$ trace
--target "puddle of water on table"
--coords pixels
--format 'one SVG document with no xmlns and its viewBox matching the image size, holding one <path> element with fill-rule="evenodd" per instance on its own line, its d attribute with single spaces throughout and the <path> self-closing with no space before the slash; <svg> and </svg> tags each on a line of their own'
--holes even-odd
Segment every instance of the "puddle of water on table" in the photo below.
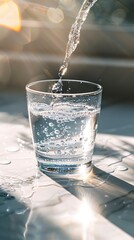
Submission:
<svg viewBox="0 0 134 240">
<path fill-rule="evenodd" d="M 0 192 L 0 217 L 3 217 L 3 215 L 7 215 L 14 214 L 19 217 L 20 215 L 22 220 L 21 226 L 23 237 L 24 239 L 28 239 L 27 238 L 31 232 L 31 225 L 33 222 L 32 218 L 35 208 L 33 208 L 31 203 L 31 199 L 36 191 L 40 188 L 47 188 L 55 186 L 59 191 L 59 193 L 57 190 L 56 194 L 52 194 L 50 197 L 43 201 L 38 198 L 37 197 L 37 202 L 36 206 L 40 208 L 42 207 L 45 208 L 50 208 L 64 201 L 64 197 L 68 197 L 66 195 L 61 192 L 60 191 L 64 186 L 71 186 L 78 185 L 78 184 L 83 187 L 98 187 L 106 181 L 107 181 L 107 177 L 103 180 L 98 176 L 94 174 L 84 183 L 81 181 L 82 182 L 70 181 L 62 182 L 60 187 L 55 181 L 51 183 L 49 179 L 43 177 L 45 176 L 37 170 L 36 174 L 35 175 L 28 178 L 22 180 L 20 177 L 0 177 L 0 186 L 4 186 L 5 189 L 5 193 L 4 190 Z M 20 191 L 20 196 L 17 201 L 13 195 L 12 197 L 12 193 L 14 196 L 16 191 Z M 108 195 L 104 197 L 108 198 Z M 10 193 L 6 192 L 10 191 Z"/>
<path fill-rule="evenodd" d="M 127 151 L 125 151 L 120 153 L 122 154 L 120 155 L 119 156 L 120 152 L 118 155 L 116 154 L 111 155 L 103 158 L 104 159 L 98 159 L 96 162 L 96 166 L 104 171 L 108 173 L 113 173 L 119 171 L 117 172 L 126 171 L 128 170 L 127 164 L 126 166 L 123 161 L 126 157 L 130 156 L 130 153 Z"/>
<path fill-rule="evenodd" d="M 111 173 L 113 173 L 117 171 L 119 172 L 123 171 L 127 171 L 128 169 L 128 167 L 123 164 L 117 165 L 117 166 L 115 165 L 119 163 L 118 162 L 110 165 L 103 164 L 99 164 L 97 167 L 110 174 Z"/>
<path fill-rule="evenodd" d="M 20 215 L 21 214 L 25 214 L 31 205 L 31 199 L 35 193 L 39 188 L 42 188 L 57 187 L 56 194 L 52 192 L 51 197 L 50 195 L 48 199 L 43 200 L 38 198 L 35 200 L 37 201 L 36 206 L 39 207 L 51 207 L 58 204 L 63 201 L 64 197 L 64 195 L 60 189 L 62 190 L 63 187 L 69 187 L 80 184 L 78 185 L 82 186 L 87 187 L 97 187 L 105 181 L 100 180 L 100 178 L 96 176 L 92 177 L 88 181 L 84 182 L 80 181 L 78 182 L 74 180 L 60 181 L 60 186 L 58 183 L 54 182 L 51 183 L 49 179 L 44 178 L 43 174 L 41 173 L 37 170 L 37 171 L 36 175 L 23 180 L 20 178 L 16 176 L 17 177 L 1 176 L 0 179 L 0 186 L 2 190 L 1 189 L 0 196 L 0 215 L 8 214 L 13 213 Z M 17 201 L 14 196 L 15 196 L 16 192 L 18 193 L 19 191 L 19 196 Z"/>
<path fill-rule="evenodd" d="M 21 229 L 23 229 L 23 236 L 26 240 L 30 231 L 30 227 L 33 221 L 32 222 L 32 217 L 35 209 L 43 207 L 44 208 L 50 208 L 56 205 L 61 203 L 64 199 L 65 196 L 60 189 L 62 190 L 62 187 L 55 183 L 51 183 L 49 179 L 43 177 L 45 176 L 40 173 L 40 175 L 37 171 L 37 174 L 23 180 L 19 178 L 15 177 L 16 178 L 10 177 L 3 177 L 2 179 L 5 184 L 3 185 L 5 188 L 5 194 L 1 190 L 0 197 L 0 216 L 14 214 L 17 216 L 24 215 L 20 217 L 23 221 L 23 223 L 21 223 Z M 32 207 L 31 199 L 36 191 L 40 188 L 48 188 L 50 190 L 50 188 L 54 186 L 52 185 L 56 186 L 59 191 L 54 193 L 50 191 L 48 199 L 47 197 L 43 198 L 43 196 L 39 194 L 39 198 L 37 195 L 36 198 L 35 197 L 36 201 L 37 201 L 36 206 Z M 12 188 L 12 192 L 15 196 L 15 192 L 20 191 L 19 197 L 17 201 L 12 195 L 6 193 L 6 191 L 11 190 Z M 1 180 L 1 182 L 0 186 L 2 182 Z M 41 192 L 42 194 L 42 189 Z"/>
<path fill-rule="evenodd" d="M 38 188 L 45 187 L 49 187 L 55 185 L 58 187 L 58 184 L 51 184 L 48 179 L 48 183 L 45 178 L 41 178 L 42 174 L 40 174 L 37 172 L 38 173 L 34 176 L 29 177 L 25 179 L 21 179 L 20 177 L 1 176 L 3 175 L 1 173 L 0 175 L 0 215 L 3 215 L 9 213 L 23 214 L 28 210 L 30 205 L 31 205 L 31 199 L 34 194 Z M 42 204 L 47 205 L 46 206 L 58 204 L 59 200 L 58 198 L 53 196 L 52 201 L 51 200 L 51 199 L 44 202 L 38 202 Z M 19 196 L 17 201 L 14 197 L 16 193 L 17 192 Z M 14 205 L 15 201 L 19 203 L 19 209 L 16 204 Z"/>
<path fill-rule="evenodd" d="M 21 215 L 21 227 L 24 240 L 25 238 L 26 240 L 29 225 L 31 220 L 32 213 L 33 211 L 31 202 L 31 198 L 35 192 L 37 187 L 36 180 L 36 176 L 27 177 L 26 179 L 22 179 L 19 177 L 13 177 L 3 176 L 5 177 L 0 177 L 0 186 L 3 186 L 4 190 L 0 192 L 0 216 L 11 215 L 9 214 L 14 214 L 14 220 L 19 219 L 16 217 Z M 17 195 L 19 195 L 17 199 L 13 196 L 16 192 L 20 194 Z"/>
<path fill-rule="evenodd" d="M 38 188 L 45 187 L 49 187 L 50 185 L 54 185 L 61 188 L 64 187 L 71 187 L 77 185 L 90 188 L 94 188 L 98 187 L 106 182 L 110 175 L 110 173 L 112 173 L 116 171 L 127 171 L 128 169 L 124 164 L 115 166 L 117 165 L 115 164 L 109 166 L 105 164 L 101 164 L 97 166 L 98 168 L 102 169 L 103 173 L 103 178 L 101 178 L 102 174 L 101 169 L 99 174 L 91 173 L 88 174 L 84 180 L 79 180 L 71 178 L 64 178 L 58 179 L 57 177 L 57 183 L 52 184 L 48 181 L 44 180 L 42 172 L 41 174 L 37 168 L 35 176 L 30 177 L 26 179 L 22 179 L 19 177 L 12 177 L 4 176 L 3 178 L 1 174 L 0 179 L 0 188 L 4 186 L 4 190 L 11 193 L 14 192 L 19 191 L 20 199 L 19 198 L 20 201 L 25 203 L 25 201 L 29 200 L 30 202 L 30 199 L 34 194 Z M 10 200 L 8 192 L 3 199 L 3 196 L 1 192 L 0 194 L 0 206 L 2 206 L 3 205 L 5 200 Z M 7 162 L 5 160 L 5 164 L 8 164 L 8 159 Z M 31 171 L 30 167 L 29 169 L 29 173 Z M 49 203 L 45 203 L 46 205 Z M 60 185 L 56 184 L 59 183 Z M 3 163 L 4 165 L 4 160 Z"/>
</svg>

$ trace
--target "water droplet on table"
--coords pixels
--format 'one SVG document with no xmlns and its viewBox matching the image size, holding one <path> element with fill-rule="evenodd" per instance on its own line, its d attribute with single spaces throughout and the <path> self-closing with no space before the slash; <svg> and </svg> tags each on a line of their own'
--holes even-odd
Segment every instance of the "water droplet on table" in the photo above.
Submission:
<svg viewBox="0 0 134 240">
<path fill-rule="evenodd" d="M 7 146 L 6 149 L 8 152 L 16 152 L 20 150 L 20 148 L 18 144 L 14 143 L 15 144 L 11 144 L 8 148 Z"/>
<path fill-rule="evenodd" d="M 7 208 L 6 211 L 7 212 L 9 213 L 10 212 L 10 208 Z"/>
<path fill-rule="evenodd" d="M 12 162 L 8 159 L 4 158 L 0 158 L 0 165 L 7 165 L 11 163 Z"/>
<path fill-rule="evenodd" d="M 128 169 L 129 168 L 123 165 L 121 165 L 116 167 L 116 171 L 127 171 Z"/>
<path fill-rule="evenodd" d="M 105 194 L 105 198 L 109 198 L 109 195 Z"/>
</svg>

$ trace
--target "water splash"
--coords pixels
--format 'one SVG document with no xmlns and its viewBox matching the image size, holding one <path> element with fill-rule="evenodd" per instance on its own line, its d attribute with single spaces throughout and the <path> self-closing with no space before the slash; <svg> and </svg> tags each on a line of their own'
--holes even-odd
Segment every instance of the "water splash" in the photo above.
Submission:
<svg viewBox="0 0 134 240">
<path fill-rule="evenodd" d="M 52 88 L 52 92 L 55 93 L 62 93 L 62 80 L 61 78 L 58 80 L 59 81 L 55 83 Z"/>
</svg>

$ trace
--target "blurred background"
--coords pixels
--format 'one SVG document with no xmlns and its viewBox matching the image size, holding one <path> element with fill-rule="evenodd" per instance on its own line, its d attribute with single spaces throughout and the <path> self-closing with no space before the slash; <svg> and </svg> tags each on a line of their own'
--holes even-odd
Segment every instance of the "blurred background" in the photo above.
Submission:
<svg viewBox="0 0 134 240">
<path fill-rule="evenodd" d="M 82 0 L 1 0 L 0 3 L 0 90 L 20 91 L 25 91 L 25 85 L 30 82 L 41 79 L 54 78 L 58 78 L 58 72 L 64 58 L 66 46 L 68 40 L 68 36 L 71 27 L 83 2 Z M 81 33 L 80 42 L 76 50 L 71 57 L 68 70 L 64 78 L 69 78 L 82 79 L 99 83 L 104 87 L 104 97 L 112 97 L 125 99 L 134 98 L 134 0 L 98 0 L 89 13 L 88 17 L 83 26 Z"/>
</svg>

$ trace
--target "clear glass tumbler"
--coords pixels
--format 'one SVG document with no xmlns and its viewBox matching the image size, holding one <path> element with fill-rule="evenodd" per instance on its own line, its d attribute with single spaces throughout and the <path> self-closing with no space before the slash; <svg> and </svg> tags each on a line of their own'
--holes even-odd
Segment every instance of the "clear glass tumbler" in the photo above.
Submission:
<svg viewBox="0 0 134 240">
<path fill-rule="evenodd" d="M 38 165 L 40 170 L 45 173 L 70 174 L 78 174 L 83 169 L 89 172 L 92 166 L 92 158 L 94 147 L 96 133 L 98 124 L 98 121 L 101 105 L 102 86 L 87 81 L 66 79 L 62 81 L 63 85 L 63 93 L 52 93 L 52 88 L 58 80 L 56 79 L 51 80 L 43 80 L 31 83 L 26 86 L 29 117 L 30 125 L 32 130 L 33 142 Z"/>
</svg>

